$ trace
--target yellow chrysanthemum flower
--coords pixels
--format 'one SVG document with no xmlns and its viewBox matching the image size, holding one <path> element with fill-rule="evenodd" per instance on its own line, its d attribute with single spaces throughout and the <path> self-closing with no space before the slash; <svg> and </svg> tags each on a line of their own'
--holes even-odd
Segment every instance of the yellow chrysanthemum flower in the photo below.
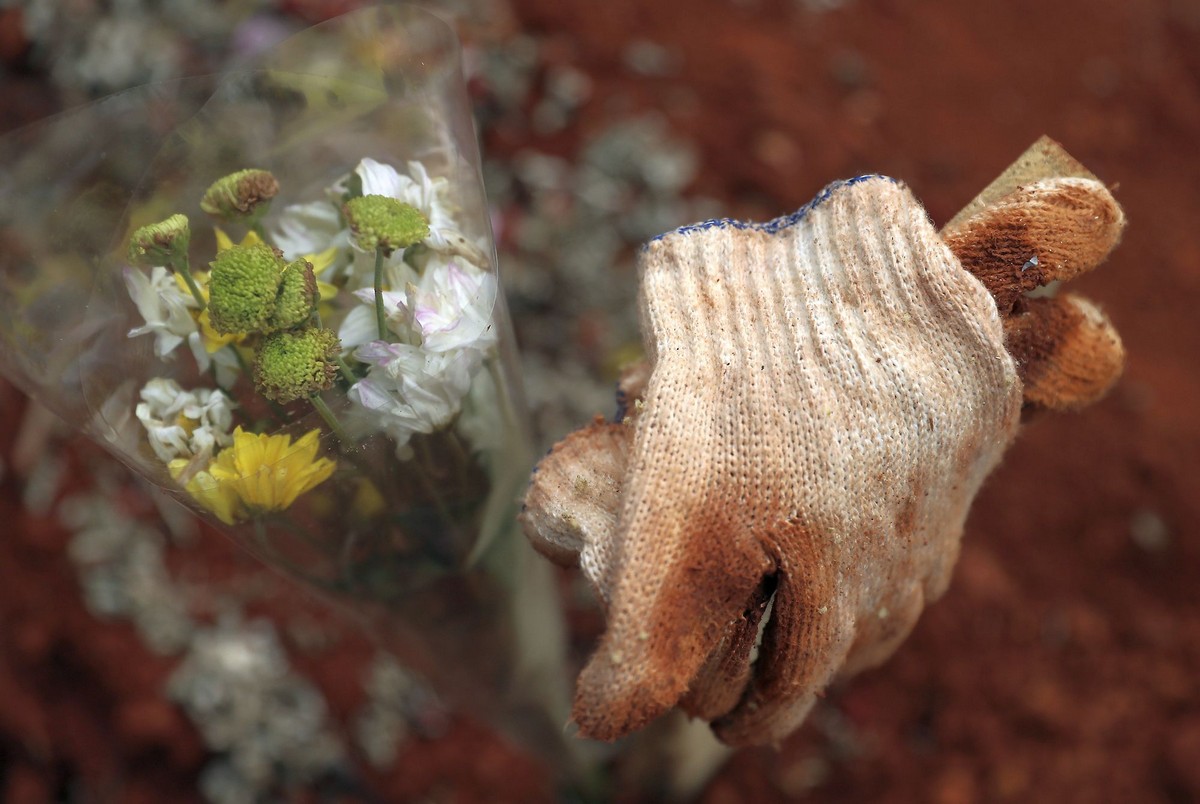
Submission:
<svg viewBox="0 0 1200 804">
<path fill-rule="evenodd" d="M 233 433 L 234 443 L 219 454 L 210 471 L 218 481 L 231 484 L 244 506 L 253 511 L 268 511 L 283 510 L 291 506 L 297 498 L 329 478 L 337 465 L 333 460 L 317 457 L 320 430 L 313 429 L 293 443 L 289 435 L 262 435 L 244 432 L 239 426 Z"/>
<path fill-rule="evenodd" d="M 233 444 L 220 451 L 207 469 L 198 472 L 187 481 L 185 489 L 202 505 L 228 525 L 247 516 L 288 509 L 301 496 L 329 478 L 336 467 L 336 461 L 317 457 L 319 430 L 311 430 L 294 443 L 290 436 L 247 433 L 239 427 L 233 432 Z M 179 479 L 186 466 L 187 461 L 175 460 L 168 466 L 174 478 Z"/>
<path fill-rule="evenodd" d="M 232 525 L 242 514 L 237 493 L 230 484 L 219 482 L 208 470 L 200 470 L 186 481 L 185 490 L 203 507 L 211 512 L 224 523 Z M 188 461 L 184 459 L 174 459 L 168 466 L 172 477 L 179 480 L 187 467 Z"/>
</svg>

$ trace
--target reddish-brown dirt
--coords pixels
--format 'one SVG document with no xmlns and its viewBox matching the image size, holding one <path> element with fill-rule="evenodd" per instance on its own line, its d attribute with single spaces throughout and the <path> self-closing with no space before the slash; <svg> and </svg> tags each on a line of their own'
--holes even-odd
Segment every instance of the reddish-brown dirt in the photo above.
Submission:
<svg viewBox="0 0 1200 804">
<path fill-rule="evenodd" d="M 548 59 L 580 68 L 592 78 L 595 92 L 574 126 L 541 140 L 514 129 L 493 132 L 487 147 L 508 154 L 526 145 L 570 155 L 587 133 L 633 112 L 656 109 L 701 150 L 703 166 L 695 191 L 721 199 L 729 215 L 766 218 L 799 206 L 830 179 L 874 170 L 903 178 L 941 224 L 1038 136 L 1048 133 L 1115 189 L 1130 221 L 1124 241 L 1108 265 L 1072 285 L 1104 307 L 1123 336 L 1130 357 L 1125 377 L 1104 401 L 1081 414 L 1043 417 L 1028 424 L 973 508 L 955 581 L 890 662 L 832 691 L 804 729 L 779 748 L 738 753 L 703 791 L 701 801 L 927 801 L 1180 802 L 1200 800 L 1200 256 L 1200 5 L 1177 0 L 976 3 L 748 0 L 512 0 L 519 27 L 549 37 Z M 97 623 L 86 614 L 62 551 L 64 533 L 20 510 L 11 477 L 0 490 L 0 743 L 5 801 L 48 801 L 62 793 L 68 771 L 85 776 L 92 801 L 124 780 L 123 801 L 185 801 L 201 759 L 198 737 L 152 697 L 170 668 L 141 649 L 127 626 Z M 478 728 L 463 723 L 446 738 L 403 757 L 387 789 L 394 800 L 529 800 L 545 793 L 545 782 Z M 622 54 L 634 39 L 667 47 L 679 68 L 665 77 L 638 77 L 623 67 Z M 337 665 L 316 669 L 338 711 L 350 711 L 357 695 Z M 11 446 L 20 403 L 10 392 L 3 396 L 0 445 Z"/>
</svg>

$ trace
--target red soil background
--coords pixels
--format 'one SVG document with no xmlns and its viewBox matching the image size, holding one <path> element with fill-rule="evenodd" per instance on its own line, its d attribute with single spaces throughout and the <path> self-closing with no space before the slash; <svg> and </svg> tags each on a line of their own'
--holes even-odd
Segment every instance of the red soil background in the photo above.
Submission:
<svg viewBox="0 0 1200 804">
<path fill-rule="evenodd" d="M 517 129 L 493 131 L 486 147 L 507 154 L 527 145 L 569 156 L 589 132 L 639 110 L 660 109 L 680 137 L 697 143 L 704 164 L 695 191 L 718 198 L 733 217 L 768 217 L 796 208 L 829 180 L 869 171 L 904 178 L 940 224 L 946 220 L 1038 136 L 1048 133 L 1114 188 L 1131 221 L 1124 242 L 1108 264 L 1073 287 L 1101 304 L 1121 330 L 1130 356 L 1126 375 L 1106 400 L 1079 415 L 1046 417 L 1029 424 L 974 506 L 954 584 L 889 663 L 831 692 L 815 717 L 779 750 L 744 751 L 733 758 L 700 795 L 703 802 L 774 801 L 1164 801 L 1200 801 L 1200 256 L 1200 4 L 1175 0 L 955 3 L 849 2 L 818 12 L 816 2 L 697 0 L 512 0 L 516 27 L 548 37 L 547 60 L 573 65 L 591 77 L 595 91 L 573 126 L 543 138 Z M 97 623 L 85 613 L 56 526 L 19 510 L 17 481 L 9 475 L 0 502 L 0 732 L 6 801 L 48 801 L 68 769 L 86 785 L 85 800 L 190 801 L 203 748 L 180 714 L 152 695 L 171 668 L 143 651 L 127 626 Z M 414 744 L 379 788 L 391 800 L 528 800 L 548 795 L 544 781 L 480 728 L 463 722 L 438 743 Z M 667 47 L 680 67 L 664 78 L 632 76 L 621 57 L 634 39 Z M 312 669 L 340 713 L 357 701 L 344 660 Z M 22 402 L 5 393 L 0 445 L 11 448 Z M 218 542 L 216 559 L 241 567 L 246 562 Z"/>
</svg>

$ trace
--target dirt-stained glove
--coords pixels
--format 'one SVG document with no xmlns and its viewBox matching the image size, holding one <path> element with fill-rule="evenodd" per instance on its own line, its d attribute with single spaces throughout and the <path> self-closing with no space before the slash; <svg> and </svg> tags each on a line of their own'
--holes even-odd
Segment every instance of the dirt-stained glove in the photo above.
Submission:
<svg viewBox="0 0 1200 804">
<path fill-rule="evenodd" d="M 579 679 L 573 716 L 584 735 L 612 741 L 676 706 L 711 722 L 719 738 L 734 745 L 776 742 L 797 727 L 831 679 L 883 662 L 907 635 L 926 604 L 941 595 L 949 582 L 969 504 L 1017 431 L 1022 406 L 1069 410 L 1099 398 L 1120 373 L 1124 354 L 1112 326 L 1092 304 L 1072 296 L 1028 298 L 1027 291 L 1095 268 L 1118 242 L 1125 218 L 1109 190 L 1072 162 L 1053 177 L 1027 182 L 1003 176 L 939 235 L 907 187 L 891 179 L 872 175 L 833 184 L 796 214 L 761 224 L 709 220 L 651 241 L 640 258 L 640 315 L 648 359 L 621 379 L 622 421 L 597 422 L 568 436 L 540 463 L 524 501 L 523 526 L 536 548 L 561 564 L 578 563 L 607 608 L 607 630 Z"/>
</svg>

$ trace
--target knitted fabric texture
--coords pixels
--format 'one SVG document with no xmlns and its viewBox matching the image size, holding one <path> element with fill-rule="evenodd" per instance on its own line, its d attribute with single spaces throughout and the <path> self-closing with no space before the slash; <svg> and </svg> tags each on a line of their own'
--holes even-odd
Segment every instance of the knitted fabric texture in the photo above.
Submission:
<svg viewBox="0 0 1200 804">
<path fill-rule="evenodd" d="M 983 282 L 992 294 L 1004 322 L 1008 350 L 1018 362 L 1026 404 L 1041 410 L 1076 410 L 1099 399 L 1120 376 L 1125 354 L 1116 330 L 1095 304 L 1072 294 L 1030 299 L 1026 294 L 1050 282 L 1065 282 L 1100 265 L 1119 241 L 1125 225 L 1125 215 L 1109 191 L 1094 177 L 1073 175 L 1052 177 L 1024 183 L 976 208 L 973 214 L 955 217 L 941 234 L 964 267 Z M 1070 159 L 1064 154 L 1054 154 L 1055 160 Z M 1078 164 L 1067 169 L 1084 171 Z"/>
<path fill-rule="evenodd" d="M 606 599 L 608 629 L 579 680 L 574 716 L 584 735 L 614 740 L 677 705 L 706 720 L 731 744 L 774 742 L 794 730 L 834 675 L 880 663 L 902 642 L 925 604 L 946 589 L 970 501 L 1015 434 L 1021 405 L 1021 386 L 995 303 L 982 283 L 963 269 L 906 186 L 882 176 L 834 184 L 795 215 L 758 226 L 714 221 L 666 234 L 648 245 L 641 257 L 641 320 L 652 372 L 623 390 L 635 401 L 624 424 L 596 423 L 565 440 L 542 461 L 526 498 L 524 527 L 537 548 L 564 563 L 577 554 L 582 570 Z M 755 640 L 769 599 L 773 607 L 754 663 Z"/>
</svg>

